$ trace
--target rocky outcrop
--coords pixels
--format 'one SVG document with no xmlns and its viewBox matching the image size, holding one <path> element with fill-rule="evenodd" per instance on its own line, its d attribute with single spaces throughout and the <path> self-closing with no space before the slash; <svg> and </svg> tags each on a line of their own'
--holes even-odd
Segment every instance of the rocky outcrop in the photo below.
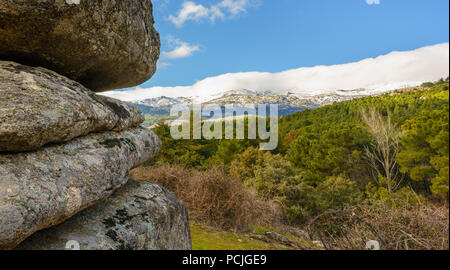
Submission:
<svg viewBox="0 0 450 270">
<path fill-rule="evenodd" d="M 152 158 L 159 151 L 161 143 L 159 139 L 152 131 L 142 128 L 137 128 L 127 131 L 119 132 L 108 132 L 93 134 L 75 139 L 65 144 L 50 146 L 36 152 L 12 154 L 0 154 L 0 249 L 12 248 L 36 231 L 50 227 L 64 221 L 80 211 L 111 195 L 113 191 L 127 182 L 129 170 Z"/>
<path fill-rule="evenodd" d="M 159 57 L 160 40 L 159 35 L 153 26 L 152 4 L 150 0 L 105 1 L 99 0 L 1 0 L 0 5 L 0 59 L 13 61 L 32 66 L 42 66 L 81 83 L 88 88 L 96 92 L 129 87 L 143 83 L 153 75 L 156 69 L 156 63 Z"/>
<path fill-rule="evenodd" d="M 66 247 L 87 250 L 182 250 L 191 249 L 191 243 L 187 212 L 185 206 L 172 194 L 165 189 L 155 184 L 148 182 L 130 180 L 128 184 L 118 190 L 109 198 L 87 209 L 60 225 L 38 232 L 20 244 L 16 249 L 35 250 L 62 250 Z"/>
<path fill-rule="evenodd" d="M 85 88 L 80 84 L 47 69 L 30 67 L 11 62 L 0 61 L 0 152 L 18 152 L 36 150 L 49 143 L 59 143 L 68 141 L 74 138 L 94 132 L 115 130 L 119 131 L 137 126 L 144 121 L 141 111 L 129 104 L 113 99 L 96 95 L 95 93 Z"/>
<path fill-rule="evenodd" d="M 0 5 L 0 249 L 12 249 L 22 243 L 17 249 L 61 249 L 79 244 L 81 249 L 191 249 L 191 242 L 186 208 L 175 196 L 157 185 L 145 182 L 128 181 L 128 174 L 131 169 L 153 158 L 161 148 L 161 141 L 152 131 L 138 126 L 144 121 L 140 110 L 127 103 L 94 94 L 98 92 L 137 85 L 149 79 L 155 71 L 160 49 L 159 35 L 153 27 L 152 5 L 150 0 L 109 1 L 97 0 L 1 0 Z"/>
</svg>

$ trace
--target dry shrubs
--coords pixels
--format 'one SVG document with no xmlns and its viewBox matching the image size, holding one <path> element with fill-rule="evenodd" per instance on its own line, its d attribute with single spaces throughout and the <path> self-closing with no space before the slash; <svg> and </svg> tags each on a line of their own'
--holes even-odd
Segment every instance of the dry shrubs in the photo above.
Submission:
<svg viewBox="0 0 450 270">
<path fill-rule="evenodd" d="M 311 231 L 318 237 L 320 237 L 327 249 L 364 249 L 368 240 L 375 240 L 381 243 L 381 249 L 396 250 L 449 250 L 449 208 L 442 206 L 437 207 L 432 205 L 419 204 L 402 207 L 384 207 L 381 205 L 363 205 L 351 211 L 330 212 L 317 219 L 310 227 Z M 323 230 L 325 226 L 328 230 Z"/>
<path fill-rule="evenodd" d="M 249 230 L 251 226 L 272 224 L 281 219 L 280 212 L 274 203 L 261 200 L 253 193 L 244 187 L 241 182 L 230 177 L 221 168 L 212 168 L 205 172 L 167 165 L 161 165 L 157 167 L 141 167 L 136 169 L 131 172 L 131 178 L 138 180 L 149 180 L 165 187 L 176 195 L 187 207 L 189 211 L 190 219 L 197 222 L 225 230 L 235 230 L 244 231 Z"/>
</svg>

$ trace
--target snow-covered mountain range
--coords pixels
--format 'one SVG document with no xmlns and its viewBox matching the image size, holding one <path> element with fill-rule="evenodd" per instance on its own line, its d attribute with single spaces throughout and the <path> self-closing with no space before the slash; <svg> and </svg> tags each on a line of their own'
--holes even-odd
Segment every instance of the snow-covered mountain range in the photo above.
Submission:
<svg viewBox="0 0 450 270">
<path fill-rule="evenodd" d="M 241 105 L 243 107 L 252 104 L 256 105 L 261 104 L 278 104 L 279 116 L 286 115 L 307 109 L 314 109 L 323 106 L 352 99 L 380 94 L 378 92 L 368 91 L 366 89 L 348 90 L 342 90 L 334 91 L 329 93 L 305 97 L 294 93 L 288 92 L 284 94 L 278 94 L 268 91 L 262 93 L 244 89 L 238 90 L 229 90 L 219 97 L 211 97 L 206 100 L 202 100 L 202 105 L 213 104 L 219 105 L 224 110 L 224 105 L 231 104 Z M 159 115 L 161 118 L 153 117 L 152 121 L 148 122 L 149 125 L 153 124 L 160 119 L 168 119 L 171 108 L 175 105 L 184 105 L 190 108 L 192 104 L 198 104 L 200 99 L 197 97 L 188 98 L 182 97 L 175 98 L 163 96 L 162 97 L 152 98 L 134 102 L 133 104 L 142 110 L 144 114 L 151 115 Z"/>
<path fill-rule="evenodd" d="M 388 54 L 362 60 L 357 62 L 338 65 L 306 67 L 274 73 L 262 72 L 252 72 L 230 73 L 208 78 L 201 80 L 190 86 L 138 88 L 124 91 L 113 91 L 100 94 L 134 103 L 146 114 L 167 116 L 172 106 L 176 104 L 212 103 L 221 105 L 230 104 L 278 104 L 281 115 L 288 114 L 293 112 L 322 106 L 350 99 L 381 94 L 392 90 L 410 87 L 415 87 L 427 81 L 435 81 L 449 76 L 449 43 L 443 43 L 414 50 L 399 52 L 395 51 Z"/>
<path fill-rule="evenodd" d="M 425 47 L 410 51 L 394 52 L 373 58 L 369 58 L 356 62 L 337 65 L 306 67 L 288 70 L 276 73 L 262 72 L 251 72 L 229 73 L 203 79 L 190 86 L 176 86 L 172 87 L 158 86 L 147 88 L 139 88 L 123 91 L 106 92 L 101 94 L 126 101 L 140 101 L 152 98 L 166 97 L 175 98 L 182 97 L 186 98 L 195 97 L 203 101 L 208 101 L 219 98 L 231 90 L 238 94 L 268 94 L 285 95 L 289 92 L 294 94 L 301 98 L 308 98 L 325 94 L 353 95 L 354 91 L 369 95 L 377 94 L 396 89 L 415 86 L 427 81 L 435 81 L 442 77 L 446 78 L 449 73 L 449 42 Z"/>
</svg>

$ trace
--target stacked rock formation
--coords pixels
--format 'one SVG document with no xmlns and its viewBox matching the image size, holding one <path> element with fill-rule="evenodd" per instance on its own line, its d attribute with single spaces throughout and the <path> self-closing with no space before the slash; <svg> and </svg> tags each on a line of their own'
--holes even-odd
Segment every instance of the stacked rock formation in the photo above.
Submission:
<svg viewBox="0 0 450 270">
<path fill-rule="evenodd" d="M 1 0 L 0 5 L 0 249 L 65 249 L 68 243 L 77 243 L 80 249 L 191 249 L 191 243 L 186 208 L 177 198 L 162 188 L 152 183 L 129 181 L 128 174 L 130 170 L 154 157 L 160 149 L 161 141 L 152 131 L 139 126 L 144 120 L 141 112 L 130 104 L 98 95 L 95 92 L 136 85 L 150 78 L 155 71 L 160 47 L 159 35 L 153 27 L 152 5 L 150 0 L 111 1 L 93 0 L 41 0 L 29 1 Z"/>
</svg>

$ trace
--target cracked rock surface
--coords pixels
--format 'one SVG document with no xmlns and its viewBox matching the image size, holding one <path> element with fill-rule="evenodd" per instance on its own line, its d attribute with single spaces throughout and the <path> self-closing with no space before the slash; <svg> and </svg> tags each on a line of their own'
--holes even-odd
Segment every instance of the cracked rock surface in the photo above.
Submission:
<svg viewBox="0 0 450 270">
<path fill-rule="evenodd" d="M 19 152 L 36 150 L 49 143 L 58 143 L 65 142 L 77 137 L 86 135 L 93 132 L 108 131 L 118 131 L 139 126 L 144 120 L 140 110 L 128 103 L 95 94 L 78 83 L 47 69 L 26 66 L 12 62 L 0 61 L 0 152 Z"/>
<path fill-rule="evenodd" d="M 125 184 L 128 180 L 128 172 L 133 168 L 154 157 L 160 149 L 161 141 L 151 130 L 139 127 L 126 131 L 97 133 L 78 138 L 64 144 L 48 146 L 44 149 L 30 153 L 0 154 L 0 249 L 11 249 L 35 232 L 61 223 L 84 209 L 108 197 L 118 188 Z"/>
<path fill-rule="evenodd" d="M 158 185 L 143 181 L 135 181 L 130 179 L 127 185 L 119 189 L 109 198 L 81 212 L 60 225 L 38 232 L 20 244 L 16 249 L 35 250 L 58 250 L 78 248 L 82 250 L 188 250 L 192 248 L 186 207 L 170 192 Z"/>
</svg>

